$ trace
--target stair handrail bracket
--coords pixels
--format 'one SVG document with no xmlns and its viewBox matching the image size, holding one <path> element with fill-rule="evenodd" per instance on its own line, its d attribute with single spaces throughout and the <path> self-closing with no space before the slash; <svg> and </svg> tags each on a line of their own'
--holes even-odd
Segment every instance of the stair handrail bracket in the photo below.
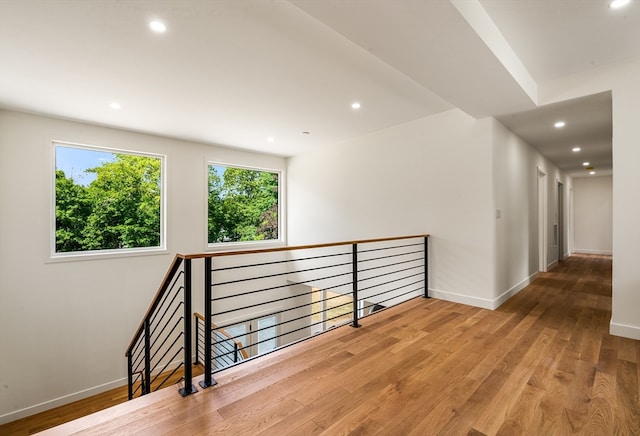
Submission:
<svg viewBox="0 0 640 436">
<path fill-rule="evenodd" d="M 342 325 L 361 327 L 361 320 L 385 308 L 419 297 L 429 298 L 429 234 L 416 235 L 248 250 L 191 254 L 176 254 L 125 352 L 128 370 L 128 395 L 130 399 L 150 393 L 177 381 L 181 384 L 179 391 L 184 397 L 198 391 L 193 383 L 193 365 L 201 365 L 204 375 L 199 386 L 207 388 L 217 383 L 213 375 L 228 368 L 296 343 Z M 204 277 L 200 280 L 194 280 L 193 261 L 202 262 Z M 205 289 L 193 292 L 194 281 Z M 203 315 L 194 311 L 194 307 L 203 309 Z"/>
</svg>

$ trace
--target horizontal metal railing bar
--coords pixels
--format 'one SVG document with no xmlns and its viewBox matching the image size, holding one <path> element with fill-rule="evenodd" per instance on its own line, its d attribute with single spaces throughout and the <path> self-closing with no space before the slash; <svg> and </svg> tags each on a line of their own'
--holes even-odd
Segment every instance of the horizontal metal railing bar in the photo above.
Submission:
<svg viewBox="0 0 640 436">
<path fill-rule="evenodd" d="M 385 302 L 393 300 L 409 294 L 423 290 L 424 288 L 419 287 L 419 288 L 414 289 L 403 293 L 384 300 L 382 300 L 377 304 L 385 303 Z M 414 297 L 417 298 L 419 298 L 419 296 Z"/>
<path fill-rule="evenodd" d="M 344 266 L 349 266 L 352 264 L 351 261 L 339 264 L 334 264 L 326 266 L 304 269 L 289 271 L 285 271 L 285 272 L 266 275 L 247 278 L 228 281 L 217 282 L 212 286 L 218 286 L 243 282 L 255 280 L 259 280 L 263 279 L 295 274 L 304 272 L 315 271 L 319 270 L 339 267 Z"/>
<path fill-rule="evenodd" d="M 365 301 L 365 298 L 371 298 L 386 294 L 403 288 L 417 283 L 421 283 L 423 281 L 421 280 L 414 282 L 400 286 L 396 288 L 394 288 L 375 294 L 368 295 L 368 296 L 362 299 L 357 300 L 359 301 Z M 373 289 L 373 285 L 372 287 L 366 289 Z M 418 275 L 422 275 L 420 274 L 415 274 Z"/>
<path fill-rule="evenodd" d="M 175 275 L 183 261 L 184 257 L 179 255 L 175 255 L 173 260 L 160 285 L 151 303 L 134 334 L 132 339 L 125 353 L 125 357 L 129 356 L 132 347 L 144 330 L 145 319 L 146 321 L 154 311 L 163 295 L 169 285 L 170 278 Z"/>
<path fill-rule="evenodd" d="M 234 338 L 225 330 L 226 326 L 218 326 L 214 323 L 211 323 L 213 330 L 223 335 L 229 339 L 233 340 Z M 194 316 L 197 323 L 199 319 L 204 323 L 205 319 L 204 316 L 195 311 Z M 203 337 L 203 343 L 204 341 L 204 324 L 201 333 Z M 248 357 L 246 352 L 242 351 L 243 357 L 246 358 Z M 240 348 L 242 344 L 237 341 L 235 341 Z M 250 320 L 244 320 L 247 321 L 252 321 Z"/>
<path fill-rule="evenodd" d="M 242 307 L 214 313 L 213 312 L 212 316 L 217 316 L 238 311 L 258 306 L 264 305 L 266 303 L 256 303 L 258 304 L 249 305 Z M 304 295 L 308 295 L 310 293 L 304 293 L 296 295 L 285 297 L 278 299 L 269 300 L 270 303 L 279 301 L 283 301 L 288 299 L 297 298 Z M 304 307 L 314 303 L 306 303 L 306 304 L 296 307 L 289 308 L 279 312 L 273 312 L 276 313 L 281 313 L 298 308 Z M 334 297 L 324 299 L 325 301 L 347 295 L 345 294 L 341 294 Z M 265 315 L 260 316 L 245 320 L 245 322 L 250 321 L 264 317 Z M 223 329 L 234 325 L 236 324 L 230 324 L 222 327 L 217 327 Z M 351 284 L 352 283 L 341 284 L 340 286 Z"/>
<path fill-rule="evenodd" d="M 325 309 L 295 318 L 289 320 L 274 324 L 274 326 L 280 326 L 297 321 L 332 310 L 340 307 L 352 305 L 354 301 L 350 301 L 345 303 L 334 306 L 328 309 Z M 267 314 L 264 314 L 257 318 L 253 318 L 252 320 L 275 315 L 283 313 L 287 311 L 293 310 L 296 308 L 291 308 L 280 311 L 278 311 Z M 259 332 L 273 327 L 273 326 L 269 326 L 253 330 L 251 333 Z M 237 335 L 229 339 L 236 339 L 246 335 L 248 333 L 244 333 Z M 329 299 L 333 299 L 348 296 L 346 295 L 340 295 L 338 296 L 323 300 L 328 301 Z M 353 313 L 353 310 L 350 311 L 338 316 L 338 318 L 345 315 Z M 316 303 L 308 303 L 297 307 L 298 308 L 314 304 Z M 335 318 L 324 319 L 325 321 L 330 320 Z M 317 323 L 313 324 L 309 324 L 309 326 L 316 325 Z M 246 320 L 242 322 L 247 322 L 251 320 Z M 236 324 L 231 324 L 227 326 L 232 326 Z"/>
<path fill-rule="evenodd" d="M 249 322 L 257 320 L 264 317 L 271 316 L 284 313 L 289 311 L 296 310 L 308 306 L 312 306 L 318 302 L 311 302 L 270 313 L 266 314 L 262 314 L 258 316 L 251 318 L 244 319 L 243 322 Z M 336 286 L 332 287 L 326 288 L 310 292 L 297 295 L 296 297 L 307 295 L 335 288 Z M 343 297 L 351 297 L 351 294 L 340 294 L 333 297 L 323 299 L 323 301 L 327 301 L 338 298 Z M 311 313 L 302 317 L 295 318 L 287 322 L 301 319 L 306 317 L 315 315 L 324 312 L 324 310 L 319 311 Z M 217 328 L 224 329 L 232 326 L 236 324 L 230 324 Z M 339 307 L 343 305 L 352 304 L 351 302 L 333 307 Z M 234 337 L 229 337 L 230 339 L 240 337 L 238 336 Z M 211 315 L 213 316 L 219 315 L 215 313 Z"/>
<path fill-rule="evenodd" d="M 411 259 L 411 260 L 400 262 L 379 267 L 367 268 L 362 269 L 357 272 L 361 273 L 368 272 L 390 267 L 393 266 L 397 266 L 413 262 L 415 262 L 420 259 Z M 408 269 L 423 268 L 423 265 L 418 265 L 407 268 L 390 272 L 401 272 Z M 383 276 L 390 273 L 384 273 L 377 276 L 373 276 L 366 278 L 360 279 L 359 281 L 369 280 L 381 276 Z"/>
<path fill-rule="evenodd" d="M 365 253 L 379 251 L 393 250 L 394 249 L 410 247 L 417 246 L 424 246 L 423 242 L 418 242 L 420 243 L 415 243 L 402 245 L 390 246 L 381 247 L 377 248 L 361 249 L 361 247 L 358 248 L 358 254 Z"/>
<path fill-rule="evenodd" d="M 181 254 L 176 255 L 184 259 L 193 259 L 211 257 L 209 258 L 252 254 L 256 254 L 273 252 L 292 251 L 307 249 L 323 248 L 357 244 L 357 245 L 368 243 L 383 242 L 395 240 L 400 240 L 422 238 L 429 237 L 429 234 L 420 234 L 416 235 L 379 238 L 347 241 L 328 243 L 293 246 L 288 246 L 268 248 L 233 251 L 209 253 L 189 254 L 185 255 Z"/>
<path fill-rule="evenodd" d="M 214 298 L 211 299 L 212 302 L 218 301 L 226 299 L 244 296 L 273 290 L 280 289 L 293 286 L 302 284 L 306 284 L 314 282 L 320 282 L 320 281 L 349 275 L 353 274 L 350 272 L 347 272 L 338 274 L 300 281 L 292 282 L 281 285 L 250 291 L 238 293 L 230 295 Z M 345 284 L 350 284 L 353 282 L 348 282 Z M 218 286 L 214 284 L 212 287 Z"/>
<path fill-rule="evenodd" d="M 399 273 L 417 269 L 423 266 L 416 266 L 414 267 L 410 267 L 395 271 L 389 272 L 366 278 L 360 280 L 361 283 L 366 281 L 393 275 Z M 421 271 L 421 272 L 407 276 L 405 276 L 386 282 L 369 286 L 370 287 L 360 287 L 359 292 L 381 285 L 390 283 L 394 281 L 402 280 L 403 278 L 410 277 L 423 274 L 425 272 Z"/>
<path fill-rule="evenodd" d="M 313 256 L 302 258 L 287 259 L 283 260 L 269 262 L 265 262 L 252 264 L 245 264 L 227 267 L 217 268 L 212 268 L 211 272 L 218 272 L 237 269 L 248 268 L 259 266 L 275 265 L 276 264 L 296 262 L 301 262 L 309 260 L 314 260 L 322 258 L 335 257 L 349 255 L 353 254 L 350 252 L 346 252 L 342 253 L 337 253 L 325 255 Z"/>
<path fill-rule="evenodd" d="M 323 321 L 319 321 L 315 323 L 310 324 L 306 326 L 291 330 L 281 334 L 276 335 L 272 337 L 246 345 L 245 348 L 255 346 L 260 344 L 266 342 L 300 331 L 322 323 L 336 319 L 341 318 L 353 313 L 352 311 L 343 314 L 326 319 Z M 345 319 L 345 324 L 351 321 L 350 317 L 349 319 Z M 253 357 L 261 356 L 269 353 L 263 353 Z M 276 347 L 275 349 L 283 348 L 284 346 Z M 273 325 L 276 326 L 280 325 L 285 323 L 281 323 Z M 337 327 L 338 326 L 333 326 L 326 330 Z M 222 356 L 230 353 L 226 353 L 220 356 Z M 259 331 L 258 329 L 253 332 Z M 268 327 L 272 328 L 273 326 Z"/>
<path fill-rule="evenodd" d="M 425 252 L 422 250 L 417 250 L 419 251 L 414 251 L 410 252 L 393 254 L 371 258 L 363 259 L 359 259 L 358 262 L 359 264 L 369 262 L 397 257 L 401 257 L 406 256 L 417 254 L 422 254 Z"/>
</svg>

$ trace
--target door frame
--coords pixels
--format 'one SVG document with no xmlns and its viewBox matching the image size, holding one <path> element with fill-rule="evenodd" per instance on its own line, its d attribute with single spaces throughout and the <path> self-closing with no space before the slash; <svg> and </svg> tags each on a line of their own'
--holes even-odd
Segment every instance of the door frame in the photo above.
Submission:
<svg viewBox="0 0 640 436">
<path fill-rule="evenodd" d="M 537 174 L 538 222 L 538 268 L 539 272 L 547 272 L 547 243 L 548 239 L 547 234 L 547 206 L 548 200 L 547 177 L 547 173 L 539 167 L 537 167 Z"/>
</svg>

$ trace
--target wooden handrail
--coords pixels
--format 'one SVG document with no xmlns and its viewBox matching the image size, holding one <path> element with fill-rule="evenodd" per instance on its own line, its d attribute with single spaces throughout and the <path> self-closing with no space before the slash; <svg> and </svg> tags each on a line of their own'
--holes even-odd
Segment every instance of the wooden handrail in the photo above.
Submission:
<svg viewBox="0 0 640 436">
<path fill-rule="evenodd" d="M 362 244 L 366 243 L 383 242 L 395 240 L 412 239 L 431 236 L 428 234 L 419 234 L 417 235 L 404 236 L 348 241 L 338 242 L 317 244 L 294 246 L 290 246 L 248 250 L 230 251 L 211 253 L 188 254 L 184 255 L 180 254 L 176 255 L 186 259 L 208 258 L 228 256 L 275 252 L 290 251 L 308 249 L 331 247 L 345 245 Z"/>
<path fill-rule="evenodd" d="M 219 332 L 228 339 L 233 341 L 238 347 L 238 349 L 241 353 L 244 359 L 248 359 L 248 354 L 245 350 L 244 347 L 240 341 L 236 340 L 227 332 L 223 329 L 219 328 L 215 323 L 211 323 L 213 329 Z M 205 320 L 204 316 L 197 312 L 193 315 L 204 322 Z"/>
</svg>

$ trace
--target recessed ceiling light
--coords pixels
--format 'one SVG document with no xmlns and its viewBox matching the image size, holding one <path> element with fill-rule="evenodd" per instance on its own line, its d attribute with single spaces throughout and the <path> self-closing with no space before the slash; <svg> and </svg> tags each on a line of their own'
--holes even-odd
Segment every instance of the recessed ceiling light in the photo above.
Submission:
<svg viewBox="0 0 640 436">
<path fill-rule="evenodd" d="M 358 102 L 355 102 L 351 104 L 352 109 L 359 109 L 361 106 L 362 105 Z"/>
<path fill-rule="evenodd" d="M 166 30 L 166 26 L 163 22 L 156 20 L 149 22 L 149 26 L 151 30 L 157 33 L 164 33 Z"/>
<path fill-rule="evenodd" d="M 111 102 L 113 103 L 109 103 L 111 104 L 109 105 L 112 109 L 117 110 L 121 108 L 121 105 L 117 102 Z"/>
<path fill-rule="evenodd" d="M 630 3 L 630 0 L 613 0 L 609 2 L 609 7 L 613 9 L 617 9 L 622 7 Z"/>
<path fill-rule="evenodd" d="M 590 175 L 594 175 L 597 173 L 594 171 L 590 171 L 589 173 Z"/>
<path fill-rule="evenodd" d="M 302 131 L 301 134 L 304 135 L 310 135 L 310 132 L 308 131 Z"/>
<path fill-rule="evenodd" d="M 581 148 L 579 147 L 575 147 L 571 150 L 574 152 L 578 152 L 581 151 Z"/>
<path fill-rule="evenodd" d="M 559 128 L 561 128 L 565 126 L 565 122 L 563 121 L 559 121 L 554 124 L 554 127 Z"/>
<path fill-rule="evenodd" d="M 583 162 L 582 165 L 586 167 L 590 165 L 590 163 L 588 162 Z"/>
<path fill-rule="evenodd" d="M 267 141 L 270 142 L 274 142 L 275 139 L 272 137 L 267 137 Z"/>
</svg>

